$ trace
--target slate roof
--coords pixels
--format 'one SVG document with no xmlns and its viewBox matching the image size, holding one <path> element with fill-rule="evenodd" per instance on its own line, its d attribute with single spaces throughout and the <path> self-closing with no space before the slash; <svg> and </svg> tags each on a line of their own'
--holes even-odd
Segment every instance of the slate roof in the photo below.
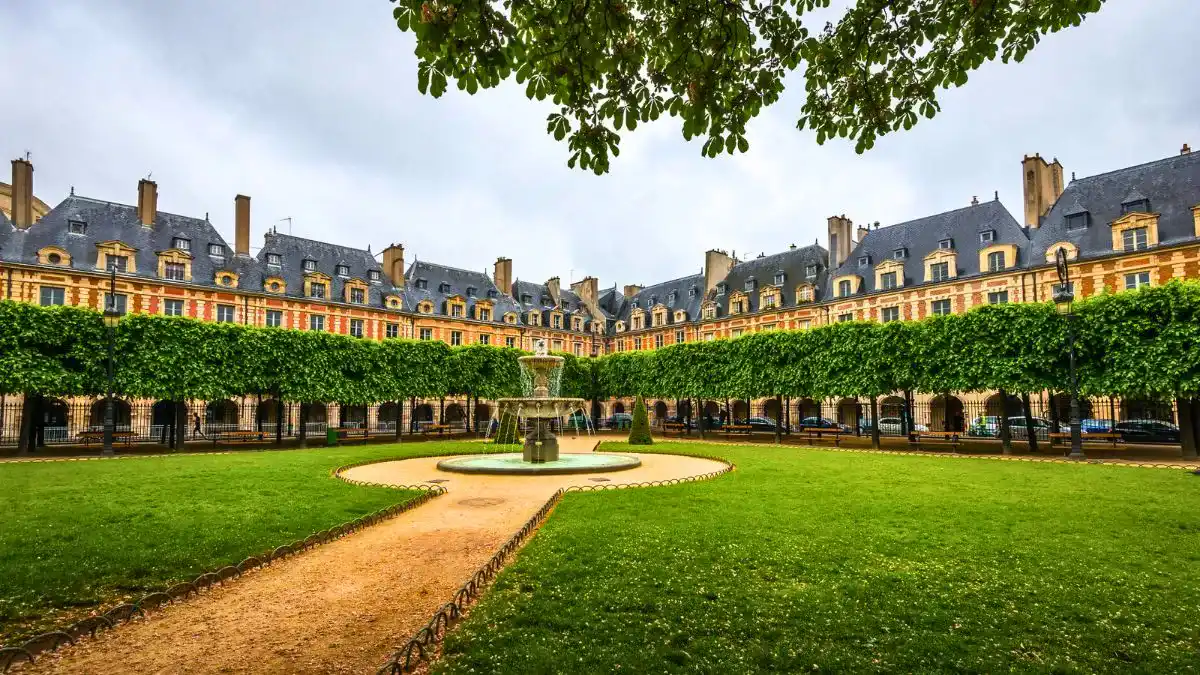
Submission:
<svg viewBox="0 0 1200 675">
<path fill-rule="evenodd" d="M 619 312 L 614 315 L 619 319 L 626 322 L 628 328 L 629 320 L 634 309 L 639 308 L 648 312 L 655 306 L 662 304 L 668 308 L 667 325 L 674 324 L 674 312 L 681 309 L 687 313 L 686 321 L 696 321 L 700 315 L 699 308 L 704 299 L 704 274 L 695 274 L 645 287 L 630 298 L 626 299 L 621 295 L 623 301 Z M 671 300 L 671 293 L 675 293 L 675 300 Z M 650 324 L 649 318 L 646 324 L 648 328 Z"/>
<path fill-rule="evenodd" d="M 571 332 L 590 332 L 592 320 L 598 318 L 603 321 L 604 317 L 593 317 L 580 297 L 568 287 L 560 287 L 559 299 L 562 304 L 561 309 L 554 304 L 553 297 L 547 284 L 541 284 L 516 279 L 511 289 L 513 301 L 520 307 L 522 324 L 528 324 L 528 312 L 538 309 L 541 313 L 541 327 L 551 326 L 551 310 L 560 309 L 564 316 L 562 329 Z M 580 316 L 584 318 L 583 331 L 571 331 L 571 318 L 575 316 Z"/>
<path fill-rule="evenodd" d="M 829 275 L 830 280 L 845 275 L 860 275 L 863 280 L 860 290 L 864 293 L 875 292 L 875 266 L 892 259 L 897 249 L 904 249 L 904 286 L 924 284 L 924 257 L 938 249 L 940 240 L 951 239 L 957 256 L 958 278 L 980 275 L 979 250 L 997 244 L 1015 244 L 1018 249 L 1016 266 L 1028 265 L 1029 238 L 1026 232 L 997 199 L 975 205 L 872 230 L 855 246 L 847 260 Z M 828 283 L 821 290 L 821 300 L 834 299 L 835 289 Z M 980 232 L 994 231 L 994 240 L 989 243 L 981 243 Z M 866 266 L 860 266 L 860 257 L 868 260 Z"/>
<path fill-rule="evenodd" d="M 813 284 L 816 289 L 815 298 L 819 298 L 822 291 L 828 284 L 828 251 L 820 245 L 814 244 L 766 256 L 762 256 L 735 264 L 723 281 L 727 290 L 723 295 L 718 291 L 714 298 L 718 306 L 718 316 L 728 316 L 731 295 L 740 290 L 748 295 L 748 313 L 761 310 L 759 292 L 764 287 L 774 285 L 776 274 L 783 273 L 781 308 L 793 307 L 811 302 L 797 303 L 796 287 L 805 282 Z M 817 265 L 816 275 L 809 277 L 807 267 Z M 746 282 L 753 281 L 753 290 L 747 290 Z"/>
<path fill-rule="evenodd" d="M 71 258 L 70 268 L 96 270 L 99 255 L 97 244 L 116 240 L 135 249 L 135 276 L 157 277 L 159 252 L 171 249 L 176 238 L 189 239 L 193 284 L 214 285 L 216 272 L 235 264 L 233 251 L 209 221 L 158 211 L 152 227 L 142 227 L 134 206 L 71 195 L 25 231 L 14 231 L 0 255 L 1 259 L 36 265 L 38 251 L 47 246 L 56 246 L 67 251 Z M 71 220 L 86 223 L 85 234 L 73 234 L 68 230 Z M 219 244 L 225 253 L 221 258 L 208 255 L 209 244 Z"/>
<path fill-rule="evenodd" d="M 4 214 L 0 211 L 0 259 L 4 259 L 5 248 L 9 239 L 14 229 L 11 223 Z"/>
<path fill-rule="evenodd" d="M 286 296 L 304 297 L 304 260 L 315 261 L 315 271 L 331 278 L 327 301 L 344 302 L 346 281 L 359 280 L 368 284 L 367 304 L 374 307 L 383 307 L 385 295 L 398 294 L 369 249 L 357 249 L 270 231 L 265 236 L 263 245 L 252 265 L 255 278 L 252 286 L 243 275 L 242 288 L 253 290 L 263 290 L 263 279 L 272 276 L 280 276 L 287 284 Z M 268 264 L 268 255 L 276 254 L 281 257 L 281 263 L 278 267 Z M 348 266 L 348 276 L 338 276 L 336 267 L 340 265 Z M 371 282 L 370 271 L 378 272 L 379 281 Z"/>
<path fill-rule="evenodd" d="M 1081 258 L 1093 257 L 1113 254 L 1110 224 L 1122 216 L 1122 204 L 1137 199 L 1148 199 L 1150 212 L 1159 214 L 1158 230 L 1160 246 L 1195 239 L 1195 228 L 1192 208 L 1200 204 L 1200 152 L 1192 152 L 1110 172 L 1071 181 L 1059 199 L 1042 220 L 1040 227 L 1031 232 L 1030 260 L 1035 264 L 1044 263 L 1046 251 L 1057 242 L 1069 241 L 1078 247 Z M 1067 231 L 1066 216 L 1087 211 L 1089 224 L 1085 229 Z"/>
<path fill-rule="evenodd" d="M 419 303 L 427 299 L 433 302 L 435 315 L 447 315 L 446 299 L 454 295 L 460 295 L 466 300 L 466 320 L 475 317 L 475 306 L 478 300 L 491 300 L 493 304 L 491 323 L 503 323 L 504 314 L 520 310 L 512 298 L 498 289 L 487 273 L 462 269 L 418 260 L 413 262 L 408 269 L 403 297 L 405 310 L 415 312 Z M 468 295 L 468 288 L 474 288 L 474 298 Z M 419 287 L 422 280 L 426 288 Z"/>
</svg>

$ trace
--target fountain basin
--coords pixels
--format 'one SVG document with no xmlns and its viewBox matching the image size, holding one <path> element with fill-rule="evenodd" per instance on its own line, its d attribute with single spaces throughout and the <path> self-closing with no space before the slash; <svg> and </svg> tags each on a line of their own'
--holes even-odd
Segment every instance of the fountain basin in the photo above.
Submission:
<svg viewBox="0 0 1200 675">
<path fill-rule="evenodd" d="M 552 419 L 565 417 L 578 410 L 582 410 L 585 403 L 584 399 L 574 398 L 500 398 L 497 402 L 502 413 L 509 412 L 523 418 Z"/>
<path fill-rule="evenodd" d="M 437 465 L 438 470 L 460 473 L 508 475 L 551 475 L 601 473 L 632 469 L 641 465 L 640 458 L 616 454 L 576 453 L 561 453 L 556 460 L 537 463 L 526 462 L 521 453 L 504 453 L 502 454 L 476 455 L 455 457 L 439 461 Z"/>
</svg>

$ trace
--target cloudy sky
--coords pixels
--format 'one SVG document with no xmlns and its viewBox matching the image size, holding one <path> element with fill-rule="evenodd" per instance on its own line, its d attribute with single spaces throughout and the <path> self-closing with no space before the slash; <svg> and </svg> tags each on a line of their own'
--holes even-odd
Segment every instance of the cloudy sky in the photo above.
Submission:
<svg viewBox="0 0 1200 675">
<path fill-rule="evenodd" d="M 943 113 L 908 132 L 886 137 L 862 157 L 845 141 L 816 146 L 813 134 L 794 130 L 803 92 L 797 77 L 782 101 L 751 124 L 749 154 L 712 160 L 699 157 L 700 143 L 684 143 L 676 121 L 666 118 L 625 137 L 611 174 L 601 177 L 566 168 L 567 149 L 544 133 L 549 104 L 527 101 L 515 85 L 470 96 L 453 89 L 440 101 L 417 93 L 411 37 L 396 30 L 385 0 L 287 0 L 172 2 L 152 0 L 3 0 L 0 4 L 0 92 L 0 149 L 8 159 L 32 152 L 37 196 L 54 205 L 69 193 L 133 204 L 138 180 L 152 173 L 165 211 L 210 218 L 231 241 L 234 194 L 253 196 L 253 246 L 266 229 L 290 217 L 294 234 L 380 251 L 392 241 L 405 244 L 409 256 L 460 267 L 489 270 L 497 255 L 513 257 L 516 277 L 536 281 L 597 275 L 603 284 L 652 283 L 696 272 L 708 248 L 734 249 L 743 257 L 824 239 L 827 216 L 844 213 L 857 222 L 896 223 L 998 195 L 1020 220 L 1020 159 L 1025 152 L 1059 157 L 1068 172 L 1084 176 L 1176 154 L 1184 141 L 1200 148 L 1200 88 L 1194 65 L 1200 62 L 1200 3 L 1195 0 L 1111 0 L 1081 27 L 1048 37 L 1021 65 L 988 64 L 963 88 L 943 94 Z"/>
</svg>

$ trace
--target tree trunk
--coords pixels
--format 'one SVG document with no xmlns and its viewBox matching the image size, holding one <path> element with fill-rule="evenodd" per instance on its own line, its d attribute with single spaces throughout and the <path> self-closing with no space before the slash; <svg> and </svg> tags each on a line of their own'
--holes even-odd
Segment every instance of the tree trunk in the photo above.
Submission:
<svg viewBox="0 0 1200 675">
<path fill-rule="evenodd" d="M 705 419 L 701 398 L 695 399 L 696 405 L 693 411 L 696 417 L 697 422 L 697 426 L 701 440 L 705 440 L 705 427 L 704 423 Z"/>
<path fill-rule="evenodd" d="M 1036 453 L 1038 450 L 1038 442 L 1031 409 L 1031 402 L 1028 393 L 1021 394 L 1021 400 L 1024 411 L 1024 420 L 1026 428 L 1028 448 L 1031 453 Z"/>
<path fill-rule="evenodd" d="M 1192 398 L 1178 397 L 1176 401 L 1182 451 L 1182 458 L 1187 459 L 1197 459 L 1197 438 L 1195 424 L 1195 406 Z"/>
<path fill-rule="evenodd" d="M 776 411 L 775 420 L 776 424 L 775 435 L 775 440 L 777 445 L 781 444 L 782 436 L 782 398 L 780 395 L 776 395 L 775 399 L 776 405 Z"/>
<path fill-rule="evenodd" d="M 1001 398 L 1000 431 L 1000 438 L 1002 445 L 1002 451 L 1004 455 L 1012 455 L 1011 432 L 1009 421 L 1009 400 L 1008 393 L 1002 389 L 998 391 Z"/>
<path fill-rule="evenodd" d="M 949 392 L 943 392 L 943 431 L 947 432 L 951 431 L 950 427 Z"/>
<path fill-rule="evenodd" d="M 438 425 L 445 425 L 445 399 L 443 396 L 439 401 L 439 416 Z"/>
<path fill-rule="evenodd" d="M 308 404 L 303 402 L 299 404 L 298 421 L 298 428 L 297 432 L 299 448 L 307 448 L 307 432 L 308 410 Z"/>
<path fill-rule="evenodd" d="M 276 417 L 277 421 L 276 426 L 275 443 L 278 447 L 282 445 L 282 435 L 285 422 L 285 407 L 280 396 L 277 392 L 275 399 L 276 407 Z"/>
<path fill-rule="evenodd" d="M 873 395 L 870 399 L 872 424 L 871 425 L 871 436 L 872 448 L 878 450 L 880 447 L 880 431 L 878 421 L 878 397 Z"/>
<path fill-rule="evenodd" d="M 901 434 L 907 439 L 913 430 L 911 420 L 911 392 L 908 390 L 903 390 L 903 404 L 901 414 Z M 877 418 L 873 418 L 872 422 L 873 426 L 878 424 Z"/>
<path fill-rule="evenodd" d="M 1200 399 L 1196 398 L 1190 398 L 1191 408 L 1191 424 L 1193 431 L 1193 436 L 1198 453 L 1200 453 Z"/>
<path fill-rule="evenodd" d="M 402 410 L 403 402 L 402 398 L 395 401 L 396 408 L 395 421 L 394 419 L 395 429 L 395 438 L 396 442 L 401 442 L 402 438 L 403 408 Z"/>
<path fill-rule="evenodd" d="M 21 410 L 21 415 L 18 444 L 18 453 L 22 455 L 27 454 L 33 449 L 35 437 L 34 428 L 34 417 L 35 413 L 31 395 L 26 394 L 23 398 Z"/>
<path fill-rule="evenodd" d="M 188 410 L 187 403 L 185 398 L 181 398 L 175 402 L 175 415 L 174 419 L 175 427 L 175 446 L 177 450 L 182 450 L 186 448 L 187 414 Z"/>
<path fill-rule="evenodd" d="M 1056 395 L 1052 392 L 1048 393 L 1049 416 L 1051 428 L 1051 433 L 1058 433 L 1061 425 L 1061 420 L 1059 416 L 1058 411 Z M 1051 436 L 1048 441 L 1050 447 L 1050 451 L 1053 452 L 1053 447 L 1055 443 L 1055 439 Z"/>
<path fill-rule="evenodd" d="M 785 398 L 784 406 L 785 408 L 785 418 L 787 422 L 784 433 L 790 436 L 790 430 L 792 418 L 791 411 L 790 400 L 790 396 Z"/>
</svg>

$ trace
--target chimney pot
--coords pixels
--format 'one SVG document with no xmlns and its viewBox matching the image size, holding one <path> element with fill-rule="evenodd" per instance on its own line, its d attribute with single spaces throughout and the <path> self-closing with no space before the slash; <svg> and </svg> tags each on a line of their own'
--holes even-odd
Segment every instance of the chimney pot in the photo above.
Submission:
<svg viewBox="0 0 1200 675">
<path fill-rule="evenodd" d="M 235 198 L 235 251 L 236 255 L 248 256 L 250 244 L 250 197 L 238 194 Z"/>
<path fill-rule="evenodd" d="M 977 196 L 973 196 L 971 201 L 971 205 L 978 205 L 979 203 Z"/>
<path fill-rule="evenodd" d="M 1191 150 L 1188 144 L 1184 143 L 1181 149 L 1180 154 L 1183 155 L 1190 154 Z"/>
</svg>

